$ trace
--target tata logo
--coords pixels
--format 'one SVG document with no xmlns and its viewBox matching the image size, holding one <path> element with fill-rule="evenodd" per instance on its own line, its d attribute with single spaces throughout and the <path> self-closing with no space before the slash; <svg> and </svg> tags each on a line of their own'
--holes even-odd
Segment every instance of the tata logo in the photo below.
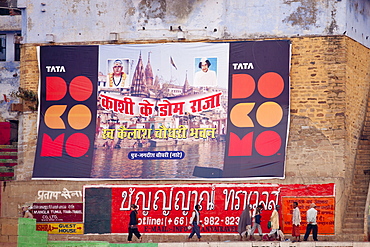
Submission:
<svg viewBox="0 0 370 247">
<path fill-rule="evenodd" d="M 65 73 L 66 71 L 64 66 L 47 66 L 45 67 L 47 72 L 50 73 L 56 72 L 61 73 Z"/>
<path fill-rule="evenodd" d="M 254 138 L 255 133 L 251 131 L 240 139 L 237 134 L 230 132 L 228 156 L 252 156 L 253 147 L 261 156 L 271 156 L 277 153 L 281 147 L 282 143 L 282 139 L 279 133 L 269 129 L 279 124 L 283 118 L 283 109 L 280 104 L 271 100 L 281 95 L 284 89 L 284 80 L 278 73 L 272 72 L 267 72 L 260 77 L 257 83 L 251 75 L 245 74 L 232 74 L 232 99 L 245 99 L 249 97 L 257 91 L 262 96 L 265 101 L 256 106 L 256 102 L 247 102 L 239 103 L 233 106 L 230 112 L 230 120 L 233 125 L 239 128 L 249 128 L 253 129 L 256 125 L 262 126 L 266 130 L 260 133 Z M 257 107 L 255 117 L 251 118 L 250 113 Z"/>
<path fill-rule="evenodd" d="M 232 66 L 233 64 L 233 69 L 236 70 L 253 70 L 254 68 L 254 67 L 253 63 L 244 62 L 242 63 L 233 63 Z"/>
<path fill-rule="evenodd" d="M 47 127 L 52 130 L 65 130 L 68 126 L 77 131 L 67 137 L 65 132 L 52 139 L 47 133 L 43 133 L 42 140 L 41 156 L 46 157 L 61 157 L 63 153 L 63 149 L 64 147 L 67 154 L 72 157 L 80 157 L 86 154 L 90 147 L 90 140 L 88 136 L 80 131 L 83 130 L 89 126 L 92 120 L 92 114 L 89 108 L 83 103 L 93 95 L 93 84 L 90 79 L 84 76 L 78 76 L 72 79 L 68 87 L 65 80 L 60 77 L 51 76 L 46 78 L 46 102 L 57 102 L 63 99 L 68 93 L 73 100 L 69 105 L 74 105 L 67 111 L 67 122 L 64 122 L 61 116 L 66 113 L 67 108 L 67 104 L 53 104 L 46 109 L 44 116 L 44 122 Z"/>
</svg>

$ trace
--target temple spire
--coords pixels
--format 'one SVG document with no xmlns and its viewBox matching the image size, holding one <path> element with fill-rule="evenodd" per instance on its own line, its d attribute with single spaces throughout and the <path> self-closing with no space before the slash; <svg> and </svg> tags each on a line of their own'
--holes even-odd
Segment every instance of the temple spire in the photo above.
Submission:
<svg viewBox="0 0 370 247">
<path fill-rule="evenodd" d="M 147 85 L 146 80 L 145 72 L 142 59 L 141 52 L 140 53 L 138 61 L 133 77 L 131 85 L 131 89 L 130 92 L 132 96 L 143 97 L 149 97 L 149 93 Z"/>
<path fill-rule="evenodd" d="M 146 82 L 147 86 L 152 86 L 153 84 L 154 77 L 152 67 L 150 61 L 150 56 L 151 52 L 148 52 L 148 61 L 146 66 L 145 71 Z"/>
<path fill-rule="evenodd" d="M 185 95 L 189 94 L 190 88 L 190 87 L 187 76 L 187 70 L 186 72 L 186 76 L 183 88 L 183 95 Z"/>
</svg>

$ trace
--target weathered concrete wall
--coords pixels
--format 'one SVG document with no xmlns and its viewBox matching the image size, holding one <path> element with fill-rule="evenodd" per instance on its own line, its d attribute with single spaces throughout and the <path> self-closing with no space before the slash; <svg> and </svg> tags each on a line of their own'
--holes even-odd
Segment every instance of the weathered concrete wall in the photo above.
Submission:
<svg viewBox="0 0 370 247">
<path fill-rule="evenodd" d="M 19 80 L 20 76 L 20 62 L 14 60 L 14 52 L 15 51 L 11 52 L 14 45 L 14 31 L 21 31 L 21 16 L 18 15 L 14 16 L 0 16 L 0 31 L 4 34 L 6 34 L 6 45 L 7 49 L 6 56 L 6 61 L 0 63 L 0 122 L 11 120 L 17 120 L 18 116 L 17 112 L 11 112 L 11 104 L 20 102 L 17 98 L 11 97 L 11 93 L 18 90 L 20 84 Z"/>
<path fill-rule="evenodd" d="M 19 15 L 16 15 L 12 16 L 0 16 L 0 29 L 2 32 L 7 31 L 16 31 L 21 30 L 22 23 L 21 25 L 22 17 Z"/>
<path fill-rule="evenodd" d="M 184 31 L 186 40 L 223 39 L 235 39 L 294 36 L 299 35 L 324 35 L 341 34 L 345 31 L 346 15 L 346 1 L 310 0 L 262 0 L 256 1 L 222 0 L 218 1 L 204 0 L 200 1 L 188 0 L 166 1 L 146 0 L 102 1 L 96 0 L 84 0 L 76 1 L 72 0 L 56 1 L 28 0 L 18 0 L 18 7 L 25 8 L 22 13 L 24 20 L 23 32 L 27 43 L 46 43 L 46 34 L 54 34 L 56 42 L 109 41 L 109 33 L 114 32 L 118 33 L 119 41 L 146 40 L 177 40 L 179 27 Z"/>
<path fill-rule="evenodd" d="M 12 92 L 17 91 L 20 85 L 19 79 L 20 77 L 20 62 L 16 62 L 12 61 L 13 62 L 0 62 L 0 122 L 3 122 L 7 120 L 14 120 L 18 119 L 18 112 L 11 112 L 11 104 L 19 102 L 18 98 L 11 96 Z"/>
<path fill-rule="evenodd" d="M 367 47 L 370 47 L 370 1 L 366 0 L 353 0 L 351 1 L 347 1 L 346 14 L 347 18 L 346 19 L 345 30 L 346 34 Z"/>
</svg>

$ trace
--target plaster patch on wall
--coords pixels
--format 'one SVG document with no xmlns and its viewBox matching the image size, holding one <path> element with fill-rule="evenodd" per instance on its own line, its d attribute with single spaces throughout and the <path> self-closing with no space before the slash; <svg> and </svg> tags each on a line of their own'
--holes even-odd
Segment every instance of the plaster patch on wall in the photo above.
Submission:
<svg viewBox="0 0 370 247">
<path fill-rule="evenodd" d="M 350 2 L 349 7 L 350 12 L 354 11 L 354 18 L 355 18 L 357 22 L 359 18 L 362 17 L 365 22 L 370 16 L 370 1 L 368 0 L 356 0 Z"/>
<path fill-rule="evenodd" d="M 177 1 L 171 2 L 167 4 L 167 11 L 168 15 L 175 17 L 178 19 L 187 19 L 190 15 L 197 7 L 201 1 L 189 0 L 185 0 L 187 1 Z"/>
<path fill-rule="evenodd" d="M 295 3 L 294 5 L 299 4 L 299 5 L 296 9 L 296 10 L 283 20 L 283 22 L 288 23 L 289 23 L 293 26 L 299 26 L 305 30 L 309 30 L 311 26 L 312 27 L 320 27 L 316 24 L 317 22 L 317 18 L 318 12 L 317 1 L 315 0 L 284 0 L 283 3 L 284 4 L 292 5 L 290 4 Z"/>
<path fill-rule="evenodd" d="M 160 1 L 156 0 L 141 0 L 137 8 L 139 20 L 140 24 L 153 24 L 157 25 L 158 23 L 165 22 L 170 23 L 172 22 L 177 24 L 182 23 L 189 21 L 189 17 L 199 4 L 196 0 L 171 1 L 161 0 Z"/>
<path fill-rule="evenodd" d="M 19 73 L 20 66 L 19 62 L 4 62 L 6 63 L 2 63 L 2 65 L 3 69 L 4 69 L 12 73 L 13 72 Z"/>
<path fill-rule="evenodd" d="M 128 8 L 128 9 L 125 14 L 126 18 L 128 16 L 126 15 L 131 16 L 135 15 L 136 11 L 137 10 L 133 7 L 132 7 Z"/>
<path fill-rule="evenodd" d="M 1 62 L 0 65 L 0 84 L 8 84 L 15 87 L 15 91 L 19 86 L 19 81 L 20 67 L 19 62 Z"/>
<path fill-rule="evenodd" d="M 138 6 L 139 18 L 143 23 L 148 23 L 149 18 L 150 19 L 155 19 L 157 18 L 164 19 L 166 11 L 166 1 L 162 0 L 158 1 L 154 0 L 141 0 Z"/>
<path fill-rule="evenodd" d="M 18 116 L 17 112 L 11 112 L 11 104 L 15 102 L 12 101 L 6 102 L 4 100 L 0 100 L 0 122 L 3 122 L 9 120 L 17 120 Z"/>
<path fill-rule="evenodd" d="M 331 13 L 331 21 L 329 25 L 327 26 L 325 31 L 329 34 L 334 34 L 334 31 L 338 29 L 338 26 L 336 20 L 336 10 L 333 10 Z"/>
<path fill-rule="evenodd" d="M 32 21 L 32 18 L 29 17 L 27 18 L 28 22 L 27 20 L 28 30 L 32 30 L 34 25 Z"/>
<path fill-rule="evenodd" d="M 108 14 L 108 10 L 107 10 L 108 8 L 107 3 L 103 2 L 100 3 L 95 5 L 97 6 L 95 6 L 96 10 L 97 16 L 105 16 L 103 15 Z M 104 24 L 101 25 L 104 26 Z"/>
<path fill-rule="evenodd" d="M 11 103 L 18 103 L 19 99 L 11 97 L 12 92 L 17 91 L 20 85 L 19 77 L 20 71 L 20 62 L 0 62 L 0 85 L 1 91 L 0 98 L 0 122 L 7 120 L 17 119 L 18 116 L 16 112 L 11 112 Z"/>
</svg>

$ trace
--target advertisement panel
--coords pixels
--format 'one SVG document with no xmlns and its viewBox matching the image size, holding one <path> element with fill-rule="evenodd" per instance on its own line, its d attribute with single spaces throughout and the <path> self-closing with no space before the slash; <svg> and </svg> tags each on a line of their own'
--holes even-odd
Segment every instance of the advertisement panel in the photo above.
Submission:
<svg viewBox="0 0 370 247">
<path fill-rule="evenodd" d="M 95 218 L 100 217 L 99 222 L 104 222 L 105 227 L 99 231 L 94 226 L 85 233 L 127 233 L 130 210 L 132 204 L 138 205 L 139 216 L 138 220 L 140 230 L 146 234 L 157 233 L 189 234 L 189 220 L 196 204 L 200 205 L 201 218 L 204 225 L 202 233 L 236 233 L 240 216 L 244 208 L 249 204 L 252 208 L 252 214 L 258 205 L 263 205 L 261 225 L 264 233 L 268 233 L 267 224 L 276 205 L 281 205 L 280 218 L 282 229 L 289 231 L 290 209 L 290 200 L 297 200 L 302 202 L 301 213 L 306 212 L 306 204 L 309 200 L 317 202 L 319 219 L 319 233 L 334 234 L 334 228 L 330 229 L 325 226 L 334 226 L 335 190 L 334 184 L 301 185 L 259 184 L 180 184 L 176 185 L 157 185 L 85 186 L 85 200 L 90 202 L 85 204 L 85 226 L 96 225 Z M 110 203 L 104 205 L 106 213 L 105 218 L 101 218 L 101 213 L 97 209 L 102 201 Z M 329 206 L 333 217 L 326 217 Z M 94 200 L 91 200 L 89 195 L 94 196 Z"/>
<path fill-rule="evenodd" d="M 33 178 L 41 178 L 154 179 L 184 179 L 284 177 L 285 155 L 289 116 L 289 90 L 290 42 L 286 40 L 198 43 L 129 44 L 90 46 L 52 46 L 40 47 L 41 106 L 39 134 Z"/>
<path fill-rule="evenodd" d="M 37 223 L 36 226 L 36 230 L 39 231 L 46 231 L 50 234 L 84 234 L 84 228 L 82 223 Z"/>
<path fill-rule="evenodd" d="M 280 44 L 273 42 L 256 42 L 252 45 L 242 42 L 230 43 L 228 116 L 227 123 L 226 147 L 224 156 L 223 177 L 284 177 L 284 170 L 285 152 L 289 111 L 289 66 L 290 60 L 288 43 Z M 282 45 L 279 49 L 275 45 Z"/>
<path fill-rule="evenodd" d="M 96 127 L 96 104 L 97 90 L 96 85 L 98 58 L 98 46 L 42 46 L 40 50 L 40 118 L 35 160 L 33 172 L 33 177 L 43 178 L 84 177 L 90 177 L 91 167 L 93 156 L 95 125 Z"/>
<path fill-rule="evenodd" d="M 37 222 L 83 222 L 83 203 L 33 203 L 32 207 L 32 211 L 33 215 Z"/>
<path fill-rule="evenodd" d="M 317 204 L 316 209 L 318 212 L 317 221 L 319 228 L 319 233 L 322 235 L 334 235 L 335 231 L 335 197 L 283 197 L 282 199 L 283 217 L 284 221 L 283 228 L 283 232 L 292 232 L 292 221 L 291 223 L 293 208 L 293 202 L 298 202 L 299 208 L 300 209 L 302 222 L 301 223 L 301 232 L 304 233 L 304 228 L 307 224 L 306 213 L 309 208 L 311 203 Z"/>
</svg>

